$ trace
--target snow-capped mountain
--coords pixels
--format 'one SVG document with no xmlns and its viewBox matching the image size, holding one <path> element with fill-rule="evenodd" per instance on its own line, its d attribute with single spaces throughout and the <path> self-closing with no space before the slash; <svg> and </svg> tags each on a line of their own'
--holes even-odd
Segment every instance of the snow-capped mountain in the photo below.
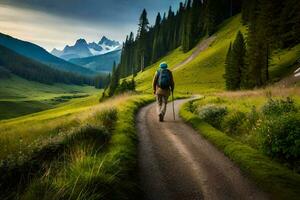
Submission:
<svg viewBox="0 0 300 200">
<path fill-rule="evenodd" d="M 117 41 L 108 39 L 107 37 L 103 36 L 99 42 L 97 43 L 95 42 L 87 43 L 86 40 L 82 39 L 77 40 L 75 44 L 72 46 L 67 45 L 62 51 L 59 50 L 55 48 L 51 51 L 52 54 L 63 59 L 68 60 L 76 58 L 82 58 L 94 56 L 101 55 L 114 51 L 122 49 L 121 48 L 121 44 Z"/>
</svg>

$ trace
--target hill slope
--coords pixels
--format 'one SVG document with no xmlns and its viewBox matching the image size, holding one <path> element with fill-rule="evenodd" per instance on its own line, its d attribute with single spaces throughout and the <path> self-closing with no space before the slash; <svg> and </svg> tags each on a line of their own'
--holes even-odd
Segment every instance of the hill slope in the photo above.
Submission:
<svg viewBox="0 0 300 200">
<path fill-rule="evenodd" d="M 189 58 L 197 51 L 197 47 L 186 53 L 182 52 L 181 47 L 171 52 L 165 57 L 161 58 L 158 62 L 146 68 L 146 70 L 142 73 L 138 73 L 136 78 L 137 86 L 137 90 L 148 93 L 152 92 L 151 82 L 154 74 L 161 62 L 165 61 L 169 64 L 170 68 L 173 72 L 176 85 L 176 91 L 180 93 L 200 93 L 221 91 L 225 89 L 225 84 L 223 76 L 225 59 L 230 42 L 233 42 L 238 31 L 241 30 L 246 36 L 247 28 L 241 24 L 241 16 L 237 15 L 227 20 L 219 26 L 218 30 L 214 35 L 209 38 L 205 38 L 201 40 L 199 45 L 206 43 L 214 37 L 214 41 L 206 48 L 202 49 L 197 56 L 193 55 L 194 59 Z M 272 58 L 270 70 L 270 76 L 271 80 L 276 80 L 289 73 L 295 68 L 295 63 L 299 58 L 300 44 L 290 49 L 286 49 L 278 51 L 272 55 Z M 183 63 L 183 66 L 177 67 L 179 63 Z"/>
<path fill-rule="evenodd" d="M 112 67 L 114 62 L 119 63 L 121 54 L 121 50 L 117 50 L 117 51 L 110 52 L 102 55 L 83 58 L 73 59 L 69 60 L 70 62 L 87 68 L 94 71 L 98 72 L 102 72 L 109 73 L 112 71 Z"/>
<path fill-rule="evenodd" d="M 19 54 L 24 56 L 30 58 L 48 65 L 54 68 L 67 71 L 74 72 L 87 75 L 92 75 L 95 73 L 83 67 L 68 62 L 62 59 L 56 57 L 46 51 L 46 50 L 39 46 L 32 43 L 20 40 L 4 34 L 0 33 L 0 45 L 2 45 L 18 53 Z"/>
<path fill-rule="evenodd" d="M 93 87 L 89 86 L 78 86 L 74 85 L 58 84 L 48 85 L 32 81 L 27 80 L 11 74 L 11 77 L 6 79 L 0 79 L 0 120 L 12 118 L 40 111 L 49 109 L 71 100 L 85 97 L 91 95 L 100 94 L 101 90 L 98 90 Z"/>
<path fill-rule="evenodd" d="M 51 68 L 51 67 L 23 56 L 1 45 L 0 46 L 0 65 L 8 70 L 12 73 L 29 80 L 35 81 L 48 84 L 55 83 L 78 84 L 85 84 L 89 83 L 89 78 L 79 76 L 76 74 Z"/>
</svg>

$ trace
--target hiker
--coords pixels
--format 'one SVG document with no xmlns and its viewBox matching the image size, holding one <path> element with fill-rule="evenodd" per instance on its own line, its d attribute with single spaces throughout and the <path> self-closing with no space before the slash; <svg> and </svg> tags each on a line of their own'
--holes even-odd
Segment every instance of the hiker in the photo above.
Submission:
<svg viewBox="0 0 300 200">
<path fill-rule="evenodd" d="M 157 104 L 158 104 L 157 108 L 159 120 L 161 122 L 163 122 L 167 107 L 168 97 L 169 97 L 171 92 L 173 93 L 174 89 L 174 82 L 172 73 L 168 68 L 168 66 L 166 62 L 164 62 L 160 64 L 159 68 L 155 74 L 153 81 L 153 87 L 154 93 L 156 96 Z"/>
</svg>

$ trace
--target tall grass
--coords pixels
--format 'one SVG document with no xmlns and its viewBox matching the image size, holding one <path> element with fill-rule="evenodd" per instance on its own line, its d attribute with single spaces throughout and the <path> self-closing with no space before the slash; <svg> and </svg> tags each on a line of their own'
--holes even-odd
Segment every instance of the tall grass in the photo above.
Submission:
<svg viewBox="0 0 300 200">
<path fill-rule="evenodd" d="M 24 161 L 17 164 L 10 163 L 6 163 L 6 168 L 2 163 L 1 174 L 1 199 L 100 199 L 135 199 L 138 195 L 136 168 L 137 164 L 136 157 L 136 152 L 135 113 L 139 107 L 153 100 L 153 97 L 143 96 L 134 96 L 124 95 L 100 104 L 87 111 L 80 113 L 80 116 L 67 116 L 71 119 L 77 119 L 75 126 L 69 125 L 60 130 L 65 133 L 60 135 L 61 140 L 57 134 L 54 140 L 49 142 L 49 136 L 42 139 L 46 144 L 39 149 L 35 149 Z"/>
<path fill-rule="evenodd" d="M 209 124 L 200 119 L 200 118 L 189 109 L 194 107 L 192 102 L 187 102 L 180 110 L 180 114 L 186 122 L 190 123 L 202 135 L 211 142 L 227 156 L 240 167 L 240 169 L 262 189 L 270 194 L 270 199 L 299 199 L 300 191 L 299 192 L 300 182 L 300 175 L 280 164 L 272 160 L 255 148 L 252 148 L 248 145 L 214 128 Z"/>
</svg>

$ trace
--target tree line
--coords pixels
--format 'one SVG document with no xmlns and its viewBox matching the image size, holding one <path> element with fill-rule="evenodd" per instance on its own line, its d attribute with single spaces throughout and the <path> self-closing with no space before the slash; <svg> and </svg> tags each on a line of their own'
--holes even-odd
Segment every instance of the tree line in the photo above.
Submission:
<svg viewBox="0 0 300 200">
<path fill-rule="evenodd" d="M 298 0 L 273 1 L 269 0 L 244 0 L 242 6 L 242 22 L 247 26 L 248 30 L 245 38 L 241 32 L 238 33 L 234 42 L 229 46 L 225 64 L 225 72 L 226 88 L 230 90 L 245 89 L 264 86 L 268 83 L 269 79 L 270 56 L 274 50 L 292 47 L 300 42 L 300 1 Z"/>
<path fill-rule="evenodd" d="M 241 0 L 188 0 L 184 3 L 180 3 L 179 8 L 175 13 L 170 6 L 168 13 L 162 15 L 158 12 L 154 25 L 150 27 L 147 15 L 147 11 L 144 9 L 139 19 L 138 30 L 135 38 L 133 31 L 127 36 L 123 46 L 120 63 L 116 69 L 119 71 L 120 77 L 124 77 L 144 70 L 144 67 L 154 63 L 164 56 L 170 51 L 182 46 L 182 50 L 186 52 L 193 48 L 198 42 L 200 38 L 206 35 L 212 35 L 217 30 L 217 26 L 226 19 L 240 12 L 241 8 Z"/>
<path fill-rule="evenodd" d="M 9 49 L 5 47 L 0 45 L 0 60 L 1 72 L 5 72 L 0 78 L 3 78 L 10 76 L 10 73 L 15 74 L 25 79 L 42 83 L 47 84 L 59 83 L 81 85 L 89 85 L 94 86 L 97 88 L 103 88 L 107 86 L 109 82 L 107 75 L 99 75 L 95 77 L 90 77 L 84 76 L 77 74 L 63 71 L 52 68 L 46 65 L 20 55 Z"/>
</svg>

